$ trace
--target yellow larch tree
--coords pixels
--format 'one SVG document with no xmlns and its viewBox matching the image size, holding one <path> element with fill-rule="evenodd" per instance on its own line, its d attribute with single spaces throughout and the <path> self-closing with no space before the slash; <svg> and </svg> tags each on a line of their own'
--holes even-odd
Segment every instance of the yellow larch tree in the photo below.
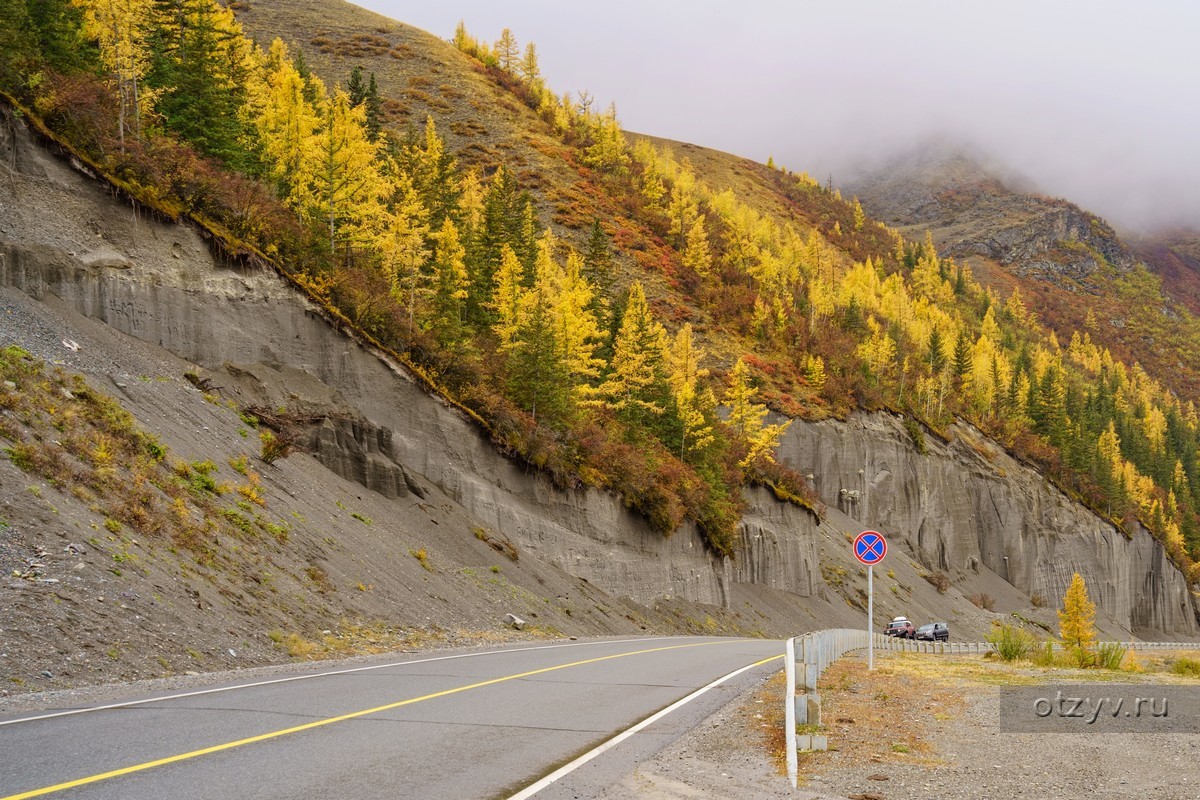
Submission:
<svg viewBox="0 0 1200 800">
<path fill-rule="evenodd" d="M 748 366 L 740 357 L 730 372 L 730 385 L 722 401 L 729 410 L 726 425 L 733 435 L 743 442 L 746 448 L 746 454 L 738 465 L 745 469 L 761 458 L 773 463 L 773 452 L 783 434 L 790 425 L 791 419 L 779 425 L 767 425 L 764 420 L 768 412 L 767 406 L 753 402 L 758 393 L 751 380 Z"/>
<path fill-rule="evenodd" d="M 346 92 L 339 88 L 325 105 L 321 128 L 315 137 L 314 158 L 310 166 L 307 191 L 301 210 L 311 219 L 322 218 L 328 228 L 330 249 L 336 256 L 340 245 L 349 243 L 351 238 L 362 233 L 369 233 L 382 217 L 381 198 L 388 189 L 377 164 L 379 144 L 370 140 L 366 126 L 366 112 L 363 106 L 353 107 Z"/>
<path fill-rule="evenodd" d="M 634 281 L 630 287 L 626 307 L 614 344 L 614 350 L 609 373 L 597 392 L 602 401 L 610 407 L 638 421 L 663 414 L 665 408 L 664 403 L 669 388 L 666 371 L 667 335 L 662 325 L 654 319 L 640 282 Z"/>
<path fill-rule="evenodd" d="M 463 312 L 468 293 L 469 279 L 464 261 L 465 249 L 461 243 L 457 229 L 452 220 L 446 218 L 436 235 L 432 266 L 432 318 L 429 325 L 441 345 L 451 348 L 459 347 L 467 337 L 463 321 Z"/>
<path fill-rule="evenodd" d="M 520 55 L 519 44 L 510 28 L 502 28 L 500 39 L 494 44 L 494 51 L 501 68 L 514 74 L 519 63 Z"/>
<path fill-rule="evenodd" d="M 495 313 L 496 322 L 493 326 L 493 330 L 497 337 L 501 351 L 511 350 L 520 322 L 520 314 L 524 277 L 524 268 L 512 247 L 506 243 L 502 247 L 499 267 L 495 272 L 493 297 L 490 306 Z"/>
<path fill-rule="evenodd" d="M 669 381 L 675 403 L 677 416 L 681 427 L 680 458 L 686 460 L 689 454 L 703 449 L 713 442 L 714 436 L 711 420 L 715 411 L 716 401 L 710 389 L 699 389 L 698 380 L 708 375 L 708 370 L 698 367 L 704 353 L 695 343 L 693 330 L 689 322 L 681 327 L 672 340 L 668 356 Z"/>
<path fill-rule="evenodd" d="M 805 372 L 805 378 L 807 383 L 814 392 L 820 393 L 823 389 L 827 379 L 824 362 L 821 356 L 810 354 L 806 357 Z"/>
<path fill-rule="evenodd" d="M 688 233 L 685 245 L 682 254 L 682 262 L 684 267 L 692 270 L 702 277 L 706 278 L 710 275 L 712 264 L 712 257 L 703 216 L 698 216 Z"/>
<path fill-rule="evenodd" d="M 1090 652 L 1096 641 L 1095 623 L 1096 605 L 1089 599 L 1085 581 L 1077 571 L 1063 597 L 1063 607 L 1058 613 L 1060 636 L 1065 646 L 1080 655 L 1081 661 L 1084 654 Z"/>
<path fill-rule="evenodd" d="M 101 62 L 109 72 L 115 85 L 118 104 L 118 132 L 122 153 L 125 147 L 125 137 L 127 130 L 140 137 L 142 118 L 153 111 L 153 96 L 141 83 L 150 68 L 152 55 L 149 44 L 149 26 L 154 7 L 153 0 L 75 0 L 83 11 L 84 35 L 98 42 Z"/>
<path fill-rule="evenodd" d="M 380 258 L 381 269 L 388 280 L 392 295 L 406 306 L 410 326 L 414 325 L 416 309 L 421 298 L 428 294 L 427 277 L 423 271 L 430 254 L 426 244 L 429 233 L 428 214 L 407 175 L 400 172 L 394 180 L 393 204 L 375 238 L 375 246 Z"/>
<path fill-rule="evenodd" d="M 670 192 L 667 213 L 670 220 L 669 234 L 678 247 L 685 245 L 687 235 L 699 216 L 698 203 L 696 195 L 696 178 L 689 165 L 685 165 L 677 172 Z"/>
<path fill-rule="evenodd" d="M 590 310 L 595 293 L 582 273 L 582 258 L 572 250 L 568 255 L 565 267 L 559 268 L 551 253 L 546 251 L 554 292 L 551 301 L 551 313 L 557 332 L 556 341 L 569 378 L 571 395 L 577 399 L 581 396 L 588 380 L 598 377 L 603 363 L 595 354 L 602 336 L 595 314 Z M 542 267 L 542 254 L 539 249 L 539 271 Z"/>
<path fill-rule="evenodd" d="M 647 139 L 638 139 L 633 148 L 633 158 L 641 167 L 641 175 L 637 182 L 639 190 L 644 200 L 649 207 L 658 208 L 667 192 L 658 163 L 658 157 L 652 144 Z"/>
<path fill-rule="evenodd" d="M 275 181 L 281 195 L 294 207 L 299 197 L 297 190 L 315 157 L 316 133 L 320 125 L 320 118 L 305 96 L 305 80 L 296 69 L 284 42 L 277 38 L 272 43 L 266 56 L 265 71 L 261 80 L 251 82 L 251 103 L 256 110 L 254 124 L 258 131 L 269 173 Z"/>
</svg>

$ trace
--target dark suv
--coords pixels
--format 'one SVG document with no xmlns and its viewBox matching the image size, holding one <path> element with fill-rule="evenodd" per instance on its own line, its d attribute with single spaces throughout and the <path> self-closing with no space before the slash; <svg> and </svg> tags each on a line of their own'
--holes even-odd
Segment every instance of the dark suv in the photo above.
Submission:
<svg viewBox="0 0 1200 800">
<path fill-rule="evenodd" d="M 937 641 L 948 641 L 949 637 L 948 626 L 947 622 L 935 622 L 922 625 L 917 630 L 915 634 L 915 638 L 920 640 Z"/>
<path fill-rule="evenodd" d="M 916 635 L 916 631 L 912 622 L 903 618 L 898 618 L 888 623 L 884 632 L 886 636 L 890 636 L 913 639 Z"/>
</svg>

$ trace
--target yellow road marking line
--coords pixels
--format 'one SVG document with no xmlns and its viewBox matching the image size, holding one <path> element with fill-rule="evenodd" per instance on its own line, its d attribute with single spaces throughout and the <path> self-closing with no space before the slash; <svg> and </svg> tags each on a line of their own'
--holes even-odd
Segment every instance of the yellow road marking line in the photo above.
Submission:
<svg viewBox="0 0 1200 800">
<path fill-rule="evenodd" d="M 722 641 L 667 646 L 621 653 L 558 665 L 474 683 L 372 708 L 314 721 L 309 723 L 220 744 L 57 784 L 4 797 L 0 800 L 25 800 L 142 771 L 316 728 L 474 689 L 564 669 L 630 656 L 677 649 L 731 643 Z"/>
</svg>

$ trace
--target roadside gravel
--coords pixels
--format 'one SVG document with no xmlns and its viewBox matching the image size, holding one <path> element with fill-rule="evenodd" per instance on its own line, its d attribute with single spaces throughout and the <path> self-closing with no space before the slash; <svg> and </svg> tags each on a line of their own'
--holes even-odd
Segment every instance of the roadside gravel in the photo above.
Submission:
<svg viewBox="0 0 1200 800">
<path fill-rule="evenodd" d="M 604 800 L 738 800 L 745 798 L 808 800 L 923 800 L 932 797 L 960 800 L 987 798 L 1055 798 L 1059 800 L 1197 800 L 1200 796 L 1200 736 L 1183 734 L 1090 734 L 1006 733 L 998 730 L 1000 670 L 978 658 L 966 668 L 977 677 L 964 679 L 962 669 L 939 677 L 940 664 L 927 655 L 912 668 L 886 655 L 875 674 L 867 674 L 864 658 L 850 656 L 839 661 L 823 676 L 824 720 L 834 751 L 801 755 L 800 788 L 792 791 L 783 770 L 779 737 L 771 739 L 772 725 L 782 730 L 781 681 L 767 682 L 758 692 L 733 702 L 600 796 Z M 1072 682 L 1086 679 L 1067 671 L 1052 675 L 1053 681 Z M 1119 681 L 1153 683 L 1163 677 L 1130 675 Z"/>
</svg>

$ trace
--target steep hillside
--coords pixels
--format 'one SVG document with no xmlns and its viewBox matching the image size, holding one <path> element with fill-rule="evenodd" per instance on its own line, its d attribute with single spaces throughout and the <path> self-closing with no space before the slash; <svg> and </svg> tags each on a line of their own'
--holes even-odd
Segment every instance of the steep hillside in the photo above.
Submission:
<svg viewBox="0 0 1200 800">
<path fill-rule="evenodd" d="M 524 636 L 706 629 L 764 636 L 861 620 L 866 579 L 847 549 L 855 530 L 883 525 L 897 543 L 876 613 L 949 618 L 960 636 L 982 636 L 998 612 L 1053 623 L 1053 604 L 1075 570 L 1086 576 L 1112 636 L 1194 636 L 1200 533 L 1200 421 L 1191 405 L 1083 336 L 1067 350 L 1013 298 L 1004 301 L 929 243 L 910 241 L 804 174 L 622 131 L 615 114 L 549 91 L 535 64 L 459 33 L 453 45 L 344 3 L 286 1 L 223 6 L 197 0 L 198 26 L 155 15 L 141 21 L 146 34 L 190 45 L 146 52 L 148 93 L 90 50 L 3 53 L 5 185 L 0 190 L 0 284 L 14 289 L 3 324 L 5 351 L 5 556 L 20 616 L 7 657 L 18 680 L 74 682 L 87 675 L 144 674 L 399 645 L 510 633 L 501 620 L 511 611 L 533 624 Z M 63 8 L 56 27 L 20 41 L 98 38 L 100 56 L 120 51 L 94 19 L 111 6 L 50 0 Z M 126 643 L 102 650 L 45 647 L 52 637 L 90 629 Z M 1091 277 L 1108 270 L 1136 289 L 1137 267 L 1120 272 L 1097 239 Z M 235 70 L 179 56 L 219 51 Z M 1085 235 L 1069 213 L 1054 225 Z"/>
</svg>

